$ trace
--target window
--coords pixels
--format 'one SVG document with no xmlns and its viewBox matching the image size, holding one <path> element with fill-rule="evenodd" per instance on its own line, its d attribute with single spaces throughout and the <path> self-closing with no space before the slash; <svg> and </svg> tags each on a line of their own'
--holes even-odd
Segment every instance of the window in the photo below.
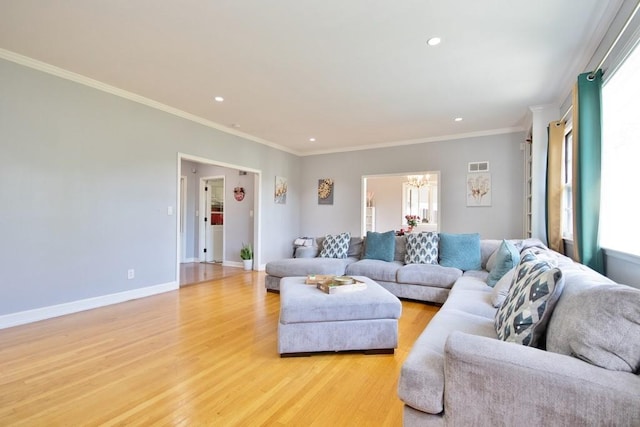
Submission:
<svg viewBox="0 0 640 427">
<path fill-rule="evenodd" d="M 603 130 L 602 135 L 602 161 L 600 239 L 601 246 L 623 252 L 640 255 L 640 229 L 638 222 L 639 191 L 636 187 L 640 182 L 640 106 L 640 50 L 637 46 L 605 84 L 602 91 Z"/>
<path fill-rule="evenodd" d="M 572 155 L 573 151 L 572 131 L 570 126 L 567 126 L 563 146 L 563 169 L 562 173 L 563 177 L 563 183 L 562 208 L 563 212 L 562 223 L 562 234 L 565 239 L 573 239 L 573 219 L 572 186 Z"/>
</svg>

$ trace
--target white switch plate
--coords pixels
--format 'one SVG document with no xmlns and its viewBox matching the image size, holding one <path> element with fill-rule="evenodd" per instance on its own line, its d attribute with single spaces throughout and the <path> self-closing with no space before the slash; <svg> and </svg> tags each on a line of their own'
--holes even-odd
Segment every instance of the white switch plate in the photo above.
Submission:
<svg viewBox="0 0 640 427">
<path fill-rule="evenodd" d="M 173 215 L 173 206 L 168 206 L 167 213 L 169 216 Z"/>
<path fill-rule="evenodd" d="M 127 274 L 127 278 L 130 280 L 135 278 L 135 270 L 133 269 L 128 269 Z"/>
</svg>

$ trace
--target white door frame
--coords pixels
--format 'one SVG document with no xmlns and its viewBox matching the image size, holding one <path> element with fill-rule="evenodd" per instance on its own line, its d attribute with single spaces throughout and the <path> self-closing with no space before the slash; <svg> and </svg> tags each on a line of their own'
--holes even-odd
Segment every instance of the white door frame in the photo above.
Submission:
<svg viewBox="0 0 640 427">
<path fill-rule="evenodd" d="M 180 179 L 182 175 L 181 165 L 183 160 L 212 165 L 220 166 L 239 170 L 243 170 L 254 174 L 254 201 L 253 212 L 254 232 L 252 245 L 254 250 L 254 257 L 253 270 L 260 270 L 264 268 L 261 261 L 262 257 L 261 250 L 261 233 L 262 193 L 262 172 L 261 170 L 241 165 L 231 164 L 210 159 L 178 152 L 177 155 L 177 167 L 176 188 L 178 189 L 176 197 L 176 204 L 179 210 L 184 208 L 180 204 Z M 180 216 L 181 212 L 177 212 L 175 225 L 176 235 L 176 283 L 180 284 Z"/>
</svg>

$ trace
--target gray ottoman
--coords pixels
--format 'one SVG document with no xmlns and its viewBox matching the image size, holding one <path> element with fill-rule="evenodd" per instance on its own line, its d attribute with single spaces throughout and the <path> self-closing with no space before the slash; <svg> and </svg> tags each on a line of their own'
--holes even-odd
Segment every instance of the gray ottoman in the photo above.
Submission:
<svg viewBox="0 0 640 427">
<path fill-rule="evenodd" d="M 280 316 L 278 332 L 278 340 L 279 352 L 282 357 L 307 354 L 313 352 L 360 350 L 370 353 L 393 353 L 398 343 L 398 319 L 401 314 L 402 307 L 399 299 L 371 279 L 361 276 L 355 276 L 359 280 L 366 282 L 367 289 L 346 293 L 326 294 L 317 289 L 315 285 L 305 285 L 305 277 L 284 277 L 280 283 Z"/>
</svg>

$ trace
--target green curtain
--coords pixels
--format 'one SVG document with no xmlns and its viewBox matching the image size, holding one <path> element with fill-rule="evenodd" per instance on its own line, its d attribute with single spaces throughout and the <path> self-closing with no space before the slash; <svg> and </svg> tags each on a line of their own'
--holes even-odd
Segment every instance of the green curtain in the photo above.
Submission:
<svg viewBox="0 0 640 427">
<path fill-rule="evenodd" d="M 548 247 L 560 253 L 564 253 L 562 237 L 562 211 L 563 179 L 562 175 L 563 163 L 563 149 L 565 130 L 565 121 L 555 121 L 548 124 L 548 134 L 547 166 L 546 183 L 546 227 Z"/>
<path fill-rule="evenodd" d="M 573 108 L 573 175 L 574 257 L 580 262 L 599 272 L 604 274 L 604 264 L 602 251 L 599 244 L 600 193 L 601 181 L 601 128 L 602 122 L 601 105 L 602 73 L 599 69 L 595 74 L 587 73 L 579 75 L 574 91 Z"/>
</svg>

